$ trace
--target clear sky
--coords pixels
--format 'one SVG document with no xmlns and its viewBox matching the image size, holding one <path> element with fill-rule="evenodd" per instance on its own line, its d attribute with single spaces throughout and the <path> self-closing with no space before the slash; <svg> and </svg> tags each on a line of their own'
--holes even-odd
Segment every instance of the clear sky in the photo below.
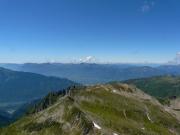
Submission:
<svg viewBox="0 0 180 135">
<path fill-rule="evenodd" d="M 45 62 L 49 61 L 66 62 L 70 62 L 88 56 L 92 56 L 103 62 L 166 62 L 173 59 L 180 50 L 180 0 L 0 0 L 0 62 Z"/>
</svg>

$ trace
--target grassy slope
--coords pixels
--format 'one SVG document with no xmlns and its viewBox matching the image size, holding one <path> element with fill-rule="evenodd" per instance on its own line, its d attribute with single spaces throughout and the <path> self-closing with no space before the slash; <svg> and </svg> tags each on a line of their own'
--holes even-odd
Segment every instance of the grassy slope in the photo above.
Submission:
<svg viewBox="0 0 180 135">
<path fill-rule="evenodd" d="M 117 84 L 113 84 L 101 85 L 88 87 L 82 90 L 78 90 L 74 89 L 70 94 L 70 96 L 66 96 L 59 99 L 55 104 L 44 110 L 38 113 L 25 117 L 8 127 L 0 131 L 1 135 L 27 135 L 31 134 L 36 135 L 60 135 L 58 134 L 67 135 L 76 135 L 89 133 L 87 134 L 91 135 L 103 133 L 108 135 L 112 135 L 114 133 L 132 135 L 160 135 L 170 135 L 174 133 L 180 133 L 180 125 L 178 121 L 172 115 L 165 111 L 161 105 L 155 102 L 152 98 L 138 91 L 136 88 L 132 88 L 126 85 Z M 98 130 L 93 127 L 93 121 L 102 127 L 102 129 Z M 145 98 L 140 95 L 143 94 Z"/>
<path fill-rule="evenodd" d="M 135 85 L 142 90 L 151 95 L 156 97 L 167 98 L 173 96 L 180 96 L 180 77 L 166 76 L 162 76 L 158 77 L 155 77 L 139 79 L 131 80 L 125 82 L 129 84 L 133 84 Z"/>
</svg>

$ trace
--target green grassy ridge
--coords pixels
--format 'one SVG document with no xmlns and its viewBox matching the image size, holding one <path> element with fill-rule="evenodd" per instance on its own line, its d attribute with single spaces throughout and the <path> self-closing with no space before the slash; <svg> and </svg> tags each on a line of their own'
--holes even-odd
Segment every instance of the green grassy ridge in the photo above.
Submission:
<svg viewBox="0 0 180 135">
<path fill-rule="evenodd" d="M 174 76 L 157 76 L 159 77 L 154 77 L 138 79 L 130 80 L 124 82 L 126 83 L 136 85 L 138 88 L 151 95 L 160 98 L 168 98 L 174 96 L 180 96 L 180 77 Z"/>
<path fill-rule="evenodd" d="M 41 112 L 27 116 L 21 119 L 15 123 L 6 128 L 0 130 L 0 135 L 31 135 L 29 134 L 38 135 L 60 135 L 58 134 L 65 135 L 70 134 L 74 135 L 78 135 L 80 133 L 90 132 L 91 128 L 92 128 L 92 124 L 86 117 L 84 113 L 79 110 L 76 106 L 74 106 L 72 99 L 68 97 L 66 97 L 61 101 L 50 108 L 48 108 L 46 109 Z M 39 121 L 40 118 L 42 117 L 43 113 L 49 113 L 49 115 L 52 115 L 58 111 L 58 108 L 65 108 L 63 114 L 63 121 L 65 121 L 61 123 L 57 121 L 52 118 L 48 118 L 43 121 Z M 62 129 L 64 128 L 66 124 L 70 125 L 72 126 L 68 129 Z M 78 121 L 77 119 L 78 117 Z"/>
<path fill-rule="evenodd" d="M 96 95 L 93 97 L 95 97 L 104 98 L 103 102 L 98 102 L 97 103 L 98 99 L 93 102 L 91 102 L 87 100 L 83 100 L 80 102 L 83 109 L 87 111 L 93 116 L 99 119 L 100 119 L 102 125 L 109 128 L 114 131 L 124 134 L 142 134 L 147 135 L 158 134 L 167 135 L 171 134 L 168 129 L 168 128 L 172 128 L 172 129 L 176 128 L 177 125 L 178 127 L 177 129 L 179 133 L 180 131 L 180 126 L 177 120 L 171 116 L 171 115 L 166 112 L 161 110 L 160 108 L 147 101 L 141 102 L 131 99 L 115 94 L 109 94 L 109 92 L 103 91 L 99 92 L 89 92 L 88 94 L 89 96 Z M 155 123 L 151 123 L 148 119 L 146 115 L 146 110 L 145 106 L 149 109 L 149 114 L 153 116 L 152 118 L 154 122 Z M 141 130 L 144 126 L 145 130 Z M 124 115 L 124 110 L 126 113 L 126 115 Z M 86 92 L 85 96 L 86 98 L 87 94 Z"/>
<path fill-rule="evenodd" d="M 84 89 L 85 87 L 86 86 L 78 85 L 73 85 L 75 86 L 71 86 L 66 89 L 64 89 L 60 91 L 56 92 L 51 92 L 41 100 L 32 106 L 27 110 L 27 114 L 33 114 L 41 111 L 56 103 L 59 98 L 64 96 L 69 93 L 75 89 Z"/>
<path fill-rule="evenodd" d="M 83 134 L 94 135 L 103 134 L 112 135 L 112 133 L 115 133 L 127 135 L 175 135 L 170 130 L 180 133 L 180 125 L 178 120 L 170 114 L 164 110 L 161 106 L 152 101 L 148 100 L 139 99 L 117 94 L 111 91 L 115 88 L 125 91 L 129 94 L 134 94 L 132 93 L 136 91 L 130 88 L 122 90 L 127 87 L 120 84 L 109 84 L 107 85 L 94 86 L 79 88 L 75 88 L 67 95 L 63 97 L 59 97 L 54 104 L 50 106 L 39 112 L 24 117 L 18 121 L 6 128 L 0 130 L 0 135 L 31 135 L 29 134 L 38 135 L 60 135 L 78 135 Z M 99 124 L 102 128 L 101 130 L 93 129 L 93 121 Z M 148 118 L 148 114 L 151 119 L 150 121 Z"/>
</svg>

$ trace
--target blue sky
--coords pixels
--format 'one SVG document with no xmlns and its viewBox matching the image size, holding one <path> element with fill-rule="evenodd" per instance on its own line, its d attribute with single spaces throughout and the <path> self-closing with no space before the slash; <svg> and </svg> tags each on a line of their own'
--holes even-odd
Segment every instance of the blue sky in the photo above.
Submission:
<svg viewBox="0 0 180 135">
<path fill-rule="evenodd" d="M 99 62 L 155 62 L 157 63 L 166 62 L 173 59 L 180 50 L 180 0 L 0 0 L 0 62 L 19 62 L 45 62 L 50 61 L 65 62 L 69 62 L 89 56 L 94 56 Z"/>
</svg>

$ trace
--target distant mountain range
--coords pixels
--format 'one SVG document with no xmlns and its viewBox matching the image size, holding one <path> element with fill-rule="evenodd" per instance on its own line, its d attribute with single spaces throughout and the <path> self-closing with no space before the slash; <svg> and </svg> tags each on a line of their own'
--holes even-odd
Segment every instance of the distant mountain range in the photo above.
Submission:
<svg viewBox="0 0 180 135">
<path fill-rule="evenodd" d="M 31 101 L 34 99 L 41 98 L 48 93 L 49 93 L 46 97 L 41 100 L 30 102 L 19 107 L 12 113 L 0 109 L 0 127 L 8 124 L 16 120 L 18 121 L 4 128 L 0 128 L 0 134 L 5 135 L 9 134 L 22 135 L 29 135 L 33 133 L 34 135 L 45 134 L 87 134 L 91 135 L 100 134 L 138 134 L 148 135 L 153 134 L 162 134 L 164 135 L 179 134 L 180 130 L 179 121 L 180 121 L 179 104 L 176 103 L 179 99 L 166 102 L 165 98 L 173 98 L 180 97 L 180 77 L 174 75 L 179 75 L 179 66 L 173 66 L 171 65 L 154 67 L 133 65 L 99 64 L 53 64 L 48 63 L 44 64 L 35 64 L 13 65 L 13 69 L 20 70 L 18 71 L 14 71 L 0 67 L 0 103 L 13 102 L 13 103 L 25 101 L 26 102 Z M 92 85 L 88 86 L 77 86 L 78 84 L 67 79 L 63 79 L 56 77 L 48 77 L 41 74 L 60 76 L 63 74 L 63 76 L 69 78 L 74 77 L 74 80 L 85 83 L 96 83 L 103 82 L 103 84 Z M 132 85 L 124 84 L 117 82 L 104 83 L 108 81 L 112 81 L 125 80 L 130 78 L 130 80 L 124 82 Z M 41 72 L 38 75 L 34 72 Z M 22 69 L 27 72 L 19 71 Z M 29 74 L 29 69 L 30 71 L 35 73 L 30 73 Z M 146 95 L 146 93 L 147 93 L 153 96 Z M 23 114 L 29 110 L 27 114 Z M 153 76 L 160 75 L 157 77 Z M 140 89 L 144 91 L 143 93 Z"/>
<path fill-rule="evenodd" d="M 75 64 L 49 63 L 44 63 L 40 64 L 34 63 L 28 63 L 24 64 L 0 64 L 0 66 L 14 70 L 21 71 L 31 72 L 49 76 L 53 76 L 70 79 L 71 80 L 84 84 L 90 84 L 103 83 L 111 81 L 118 81 L 147 77 L 172 74 L 170 75 L 180 75 L 180 65 L 161 65 L 163 66 L 157 65 L 149 65 L 147 66 L 139 64 L 92 64 L 94 63 L 89 64 L 87 63 Z"/>
</svg>

